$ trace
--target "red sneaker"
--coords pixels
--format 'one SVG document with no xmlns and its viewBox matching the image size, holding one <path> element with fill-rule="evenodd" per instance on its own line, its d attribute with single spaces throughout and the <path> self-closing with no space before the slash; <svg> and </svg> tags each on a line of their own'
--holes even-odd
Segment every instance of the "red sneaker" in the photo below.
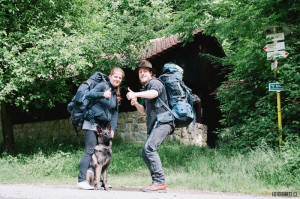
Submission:
<svg viewBox="0 0 300 199">
<path fill-rule="evenodd" d="M 165 193 L 166 191 L 166 185 L 164 184 L 159 184 L 155 182 L 151 185 L 149 186 L 147 186 L 142 188 L 141 191 L 146 192 L 152 192 Z"/>
</svg>

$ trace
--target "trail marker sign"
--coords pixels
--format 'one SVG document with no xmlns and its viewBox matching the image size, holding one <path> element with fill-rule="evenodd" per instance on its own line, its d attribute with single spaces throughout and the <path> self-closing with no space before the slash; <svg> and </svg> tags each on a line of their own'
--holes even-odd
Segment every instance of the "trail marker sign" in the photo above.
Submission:
<svg viewBox="0 0 300 199">
<path fill-rule="evenodd" d="M 267 60 L 273 60 L 277 58 L 285 58 L 287 57 L 289 53 L 285 51 L 276 51 L 272 52 L 268 52 L 267 55 Z"/>
<path fill-rule="evenodd" d="M 264 50 L 268 52 L 282 50 L 286 49 L 285 48 L 285 43 L 283 42 L 277 42 L 279 43 L 275 43 L 267 44 L 264 48 Z"/>
<path fill-rule="evenodd" d="M 272 34 L 266 35 L 267 40 L 269 38 L 273 38 L 272 41 L 275 41 L 284 40 L 284 33 L 276 33 Z"/>
<path fill-rule="evenodd" d="M 278 83 L 269 83 L 269 91 L 275 91 L 279 92 L 284 90 L 282 86 Z"/>
</svg>

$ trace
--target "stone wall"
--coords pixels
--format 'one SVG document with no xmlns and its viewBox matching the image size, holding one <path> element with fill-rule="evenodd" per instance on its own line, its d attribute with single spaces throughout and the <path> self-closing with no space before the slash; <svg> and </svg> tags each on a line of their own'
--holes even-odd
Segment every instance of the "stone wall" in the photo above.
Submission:
<svg viewBox="0 0 300 199">
<path fill-rule="evenodd" d="M 13 126 L 15 141 L 21 141 L 27 138 L 30 138 L 40 140 L 54 141 L 55 140 L 69 142 L 76 142 L 79 140 L 75 138 L 75 133 L 71 126 L 71 122 L 70 119 L 65 119 L 61 120 L 57 120 L 22 124 L 17 124 Z M 127 112 L 119 114 L 118 125 L 116 135 L 119 135 L 124 141 L 128 142 L 143 143 L 146 139 L 146 117 L 136 112 Z M 205 125 L 197 123 L 196 126 L 196 130 L 194 133 L 194 127 L 192 123 L 188 129 L 184 128 L 179 129 L 175 129 L 174 133 L 167 138 L 170 140 L 178 140 L 182 143 L 187 145 L 190 144 L 201 146 L 207 146 L 207 128 Z M 79 137 L 83 142 L 83 132 L 82 129 L 79 133 Z M 1 136 L 2 141 L 2 131 L 0 128 Z"/>
<path fill-rule="evenodd" d="M 54 141 L 56 140 L 61 142 L 62 141 L 71 142 L 75 141 L 75 132 L 72 128 L 70 119 L 65 119 L 61 120 L 56 120 L 40 122 L 31 123 L 19 124 L 14 125 L 13 128 L 14 133 L 15 141 L 21 141 L 27 138 L 30 138 L 39 140 Z M 80 137 L 82 137 L 83 132 L 80 132 Z"/>
<path fill-rule="evenodd" d="M 146 134 L 146 117 L 142 115 L 136 111 L 133 112 L 120 113 L 118 123 L 118 128 L 117 132 L 121 137 L 125 141 L 132 142 L 136 142 L 140 143 L 145 141 L 147 137 Z M 194 145 L 203 146 L 207 146 L 207 127 L 202 124 L 196 123 L 196 131 L 193 124 L 189 125 L 189 129 L 185 128 L 175 129 L 174 133 L 167 138 L 170 140 L 178 140 L 182 143 L 186 145 L 190 144 Z"/>
</svg>

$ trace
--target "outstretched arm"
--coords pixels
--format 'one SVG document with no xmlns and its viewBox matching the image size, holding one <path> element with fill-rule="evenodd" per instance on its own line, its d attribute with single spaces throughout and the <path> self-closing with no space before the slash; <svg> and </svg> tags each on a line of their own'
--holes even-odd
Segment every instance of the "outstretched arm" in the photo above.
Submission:
<svg viewBox="0 0 300 199">
<path fill-rule="evenodd" d="M 127 96 L 128 100 L 129 100 L 139 97 L 150 99 L 152 99 L 158 97 L 158 91 L 153 89 L 154 90 L 150 90 L 139 92 L 134 92 L 130 89 L 128 87 L 128 91 L 129 91 L 126 96 Z"/>
<path fill-rule="evenodd" d="M 156 90 L 149 90 L 141 92 L 134 92 L 130 89 L 128 87 L 128 91 L 129 91 L 126 96 L 127 96 L 128 100 L 131 100 L 131 105 L 136 107 L 139 112 L 144 115 L 146 114 L 144 106 L 140 104 L 137 102 L 137 98 L 140 97 L 144 98 L 151 99 L 158 97 L 158 91 Z"/>
</svg>

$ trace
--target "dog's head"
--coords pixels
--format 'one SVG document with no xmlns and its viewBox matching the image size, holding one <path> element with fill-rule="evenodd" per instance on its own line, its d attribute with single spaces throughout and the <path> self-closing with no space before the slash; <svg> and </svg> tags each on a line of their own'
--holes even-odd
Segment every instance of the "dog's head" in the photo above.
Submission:
<svg viewBox="0 0 300 199">
<path fill-rule="evenodd" d="M 104 144 L 108 146 L 109 145 L 111 140 L 112 140 L 111 131 L 111 126 L 110 122 L 109 122 L 106 127 L 107 128 L 103 129 L 99 126 L 97 124 L 97 128 L 98 140 L 99 144 Z"/>
</svg>

